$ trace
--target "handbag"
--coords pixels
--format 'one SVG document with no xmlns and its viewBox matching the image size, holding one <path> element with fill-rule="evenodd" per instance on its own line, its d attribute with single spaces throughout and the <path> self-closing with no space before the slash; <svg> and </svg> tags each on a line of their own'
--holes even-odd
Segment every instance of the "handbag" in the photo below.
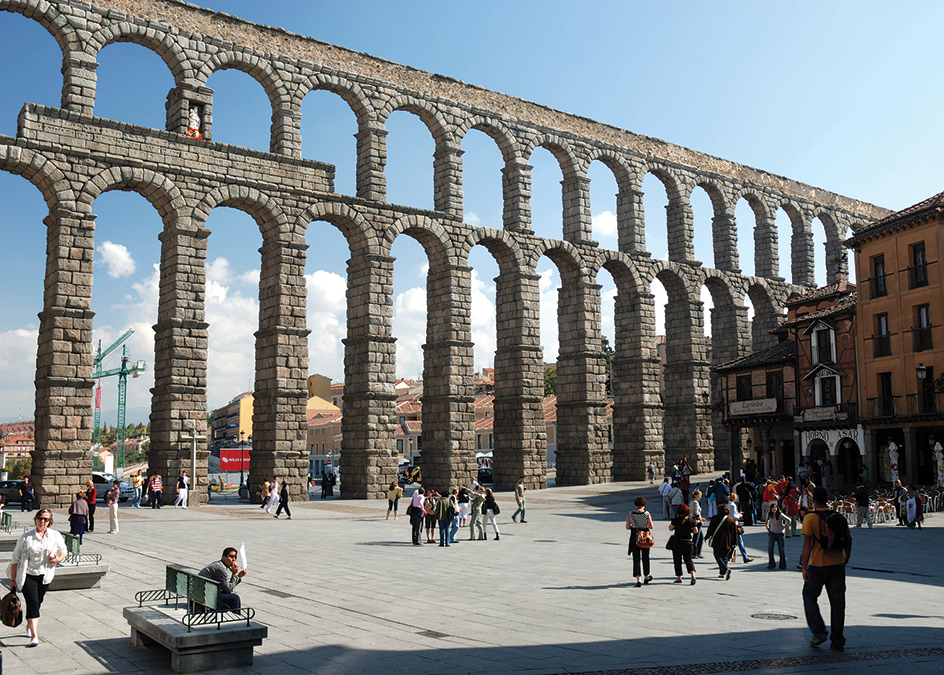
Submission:
<svg viewBox="0 0 944 675">
<path fill-rule="evenodd" d="M 743 526 L 738 524 L 737 529 L 737 535 L 741 536 L 745 534 L 745 531 Z"/>
<path fill-rule="evenodd" d="M 650 548 L 654 546 L 654 538 L 652 532 L 648 530 L 637 530 L 635 538 L 635 546 L 640 549 L 645 548 Z"/>
<path fill-rule="evenodd" d="M 4 625 L 14 628 L 20 625 L 22 621 L 23 615 L 19 599 L 15 591 L 10 591 L 0 602 L 0 620 Z"/>
<path fill-rule="evenodd" d="M 413 511 L 413 505 L 411 504 L 409 505 L 408 505 L 405 512 L 408 516 L 412 515 Z"/>
<path fill-rule="evenodd" d="M 494 515 L 498 515 L 500 512 L 500 508 L 496 501 L 492 508 Z"/>
<path fill-rule="evenodd" d="M 674 534 L 672 534 L 667 541 L 665 546 L 666 550 L 673 551 L 675 550 L 676 538 Z"/>
</svg>

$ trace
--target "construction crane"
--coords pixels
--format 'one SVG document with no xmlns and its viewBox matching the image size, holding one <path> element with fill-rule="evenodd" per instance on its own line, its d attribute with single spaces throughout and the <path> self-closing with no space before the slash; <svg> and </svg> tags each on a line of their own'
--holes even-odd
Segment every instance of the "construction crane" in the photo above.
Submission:
<svg viewBox="0 0 944 675">
<path fill-rule="evenodd" d="M 133 329 L 129 329 L 103 352 L 100 340 L 96 355 L 93 362 L 93 377 L 98 383 L 96 388 L 94 422 L 93 445 L 100 445 L 101 401 L 101 378 L 113 376 L 118 376 L 118 411 L 116 449 L 116 467 L 123 467 L 125 456 L 124 448 L 125 442 L 125 423 L 127 376 L 131 374 L 135 378 L 146 369 L 145 361 L 141 360 L 129 364 L 129 359 L 127 345 L 123 346 L 121 364 L 119 368 L 102 371 L 103 359 L 120 346 L 134 333 Z"/>
</svg>

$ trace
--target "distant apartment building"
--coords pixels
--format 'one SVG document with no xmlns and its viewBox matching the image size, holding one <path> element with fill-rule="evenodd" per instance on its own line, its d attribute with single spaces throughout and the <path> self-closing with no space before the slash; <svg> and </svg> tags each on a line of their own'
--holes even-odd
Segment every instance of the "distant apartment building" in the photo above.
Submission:
<svg viewBox="0 0 944 675">
<path fill-rule="evenodd" d="M 30 453 L 35 449 L 35 441 L 32 437 L 24 435 L 9 435 L 0 440 L 0 453 L 2 453 L 2 463 L 4 467 L 8 461 L 30 457 Z"/>
<path fill-rule="evenodd" d="M 211 411 L 211 445 L 214 450 L 224 447 L 236 447 L 241 440 L 251 439 L 252 434 L 253 392 L 244 392 L 233 398 L 228 404 Z"/>
</svg>

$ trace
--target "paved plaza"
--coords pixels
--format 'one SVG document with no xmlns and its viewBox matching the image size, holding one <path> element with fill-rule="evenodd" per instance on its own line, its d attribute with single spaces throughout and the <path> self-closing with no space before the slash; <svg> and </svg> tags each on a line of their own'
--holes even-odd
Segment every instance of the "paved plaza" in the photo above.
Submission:
<svg viewBox="0 0 944 675">
<path fill-rule="evenodd" d="M 718 580 L 716 566 L 700 560 L 697 586 L 675 585 L 664 522 L 657 521 L 652 584 L 638 589 L 633 586 L 624 521 L 635 495 L 645 494 L 657 519 L 659 512 L 655 488 L 639 482 L 529 491 L 528 524 L 512 524 L 513 496 L 499 494 L 501 541 L 469 542 L 467 529 L 453 547 L 411 546 L 408 518 L 385 521 L 386 502 L 327 500 L 293 504 L 293 520 L 275 520 L 256 507 L 223 495 L 199 510 L 120 508 L 120 535 L 106 535 L 107 523 L 87 538 L 83 551 L 101 553 L 110 569 L 101 589 L 47 594 L 40 626 L 44 644 L 28 650 L 25 630 L 0 627 L 4 673 L 19 675 L 46 673 L 169 673 L 169 665 L 152 651 L 131 647 L 122 608 L 132 604 L 135 591 L 162 586 L 165 563 L 178 563 L 197 568 L 219 558 L 223 546 L 246 544 L 250 570 L 238 592 L 269 630 L 269 637 L 256 652 L 254 667 L 231 672 L 287 675 L 291 673 L 361 674 L 494 673 L 850 673 L 944 673 L 943 514 L 929 514 L 922 532 L 887 524 L 856 531 L 848 581 L 845 654 L 810 648 L 800 594 L 802 581 L 795 567 L 803 539 L 787 539 L 790 570 L 766 570 L 766 533 L 757 525 L 745 537 L 755 563 L 735 565 L 731 581 Z M 57 513 L 56 528 L 63 529 L 66 517 Z"/>
</svg>

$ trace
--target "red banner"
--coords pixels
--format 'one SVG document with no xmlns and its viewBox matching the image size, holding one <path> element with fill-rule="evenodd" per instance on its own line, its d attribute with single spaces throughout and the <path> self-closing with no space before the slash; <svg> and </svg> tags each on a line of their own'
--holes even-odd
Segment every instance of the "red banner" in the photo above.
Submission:
<svg viewBox="0 0 944 675">
<path fill-rule="evenodd" d="M 220 470 L 225 472 L 248 471 L 250 462 L 249 458 L 250 454 L 250 449 L 228 448 L 220 448 Z"/>
</svg>

